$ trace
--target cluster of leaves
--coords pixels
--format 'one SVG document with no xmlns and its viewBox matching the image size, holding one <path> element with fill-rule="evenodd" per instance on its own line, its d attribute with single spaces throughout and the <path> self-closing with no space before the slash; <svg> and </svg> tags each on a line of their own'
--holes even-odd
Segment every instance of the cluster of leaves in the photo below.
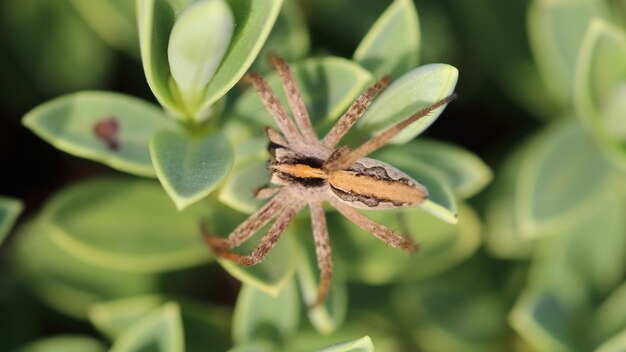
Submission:
<svg viewBox="0 0 626 352">
<path fill-rule="evenodd" d="M 626 28 L 622 19 L 616 16 L 624 10 L 612 11 L 608 1 L 569 1 L 555 2 L 533 1 L 528 12 L 528 27 L 532 52 L 547 93 L 556 104 L 551 114 L 545 117 L 546 127 L 520 144 L 502 166 L 486 212 L 488 249 L 497 257 L 529 264 L 526 280 L 516 283 L 523 288 L 509 315 L 509 322 L 517 333 L 534 349 L 549 351 L 589 350 L 616 351 L 626 348 L 623 337 L 626 332 L 623 279 L 626 266 L 626 236 L 624 184 L 624 166 L 626 161 L 624 128 L 626 68 Z"/>
<path fill-rule="evenodd" d="M 268 181 L 263 125 L 274 123 L 251 88 L 239 96 L 232 88 L 250 66 L 265 73 L 269 68 L 262 53 L 255 63 L 257 53 L 275 52 L 293 61 L 308 54 L 308 33 L 297 2 L 237 0 L 139 0 L 136 7 L 141 57 L 147 81 L 160 107 L 122 94 L 98 91 L 82 91 L 57 98 L 32 109 L 22 123 L 56 148 L 133 175 L 156 178 L 161 182 L 125 177 L 96 178 L 62 189 L 44 205 L 37 215 L 19 228 L 11 254 L 14 271 L 44 303 L 79 320 L 87 319 L 113 343 L 112 351 L 135 351 L 151 345 L 167 351 L 225 349 L 234 342 L 233 351 L 309 350 L 346 340 L 354 341 L 329 347 L 328 351 L 374 350 L 368 334 L 372 334 L 380 347 L 396 349 L 402 344 L 390 327 L 382 329 L 355 316 L 345 322 L 349 289 L 363 285 L 392 285 L 402 292 L 416 288 L 418 281 L 441 273 L 470 257 L 480 245 L 480 222 L 472 209 L 462 201 L 479 192 L 491 180 L 490 170 L 476 157 L 459 147 L 435 141 L 410 141 L 436 120 L 442 108 L 397 136 L 395 146 L 379 151 L 374 157 L 395 165 L 428 187 L 431 196 L 422 208 L 372 214 L 372 218 L 387 224 L 401 224 L 403 230 L 425 244 L 422 255 L 409 258 L 385 246 L 334 213 L 328 214 L 336 267 L 330 297 L 323 306 L 307 311 L 317 291 L 318 274 L 307 215 L 299 217 L 264 263 L 247 269 L 222 260 L 216 260 L 226 271 L 243 282 L 232 316 L 232 343 L 229 337 L 231 311 L 186 297 L 182 287 L 174 295 L 163 281 L 167 275 L 215 261 L 197 233 L 200 220 L 214 233 L 227 234 L 261 204 L 253 198 L 253 190 Z M 346 142 L 357 144 L 425 106 L 451 94 L 456 85 L 458 70 L 442 63 L 418 67 L 420 32 L 416 9 L 410 0 L 396 0 L 387 8 L 361 41 L 351 60 L 330 55 L 297 61 L 291 65 L 318 133 L 325 133 L 351 102 L 377 78 L 389 72 L 398 77 L 374 103 Z M 94 338 L 71 336 L 37 341 L 24 350 L 69 349 L 101 351 L 103 344 Z M 98 16 L 79 3 L 76 8 L 93 27 L 99 28 Z M 426 309 L 434 292 L 421 291 L 413 312 Z M 285 99 L 276 72 L 265 77 L 284 103 Z M 312 327 L 300 329 L 300 312 L 306 311 Z M 182 271 L 189 280 L 211 281 Z M 112 1 L 109 10 L 127 11 Z M 249 251 L 257 237 L 241 250 Z M 113 35 L 94 31 L 106 39 Z M 375 312 L 371 307 L 361 314 Z"/>
<path fill-rule="evenodd" d="M 394 0 L 386 9 L 380 4 L 364 7 L 359 0 L 139 0 L 109 0 L 87 5 L 80 1 L 28 0 L 1 4 L 4 25 L 20 28 L 12 39 L 19 63 L 33 75 L 32 83 L 51 96 L 85 87 L 99 87 L 110 71 L 114 48 L 143 63 L 146 79 L 159 106 L 128 96 L 107 92 L 78 92 L 41 104 L 22 120 L 28 128 L 57 148 L 143 178 L 122 175 L 86 180 L 58 191 L 36 215 L 21 224 L 5 248 L 11 264 L 0 275 L 0 307 L 9 323 L 0 322 L 0 350 L 39 335 L 16 322 L 26 314 L 19 289 L 24 286 L 48 307 L 96 327 L 101 337 L 72 335 L 43 339 L 22 348 L 26 351 L 72 350 L 102 351 L 109 340 L 114 351 L 134 351 L 150 345 L 167 351 L 222 350 L 242 351 L 313 350 L 330 346 L 327 351 L 413 350 L 618 351 L 624 349 L 626 322 L 624 190 L 625 148 L 626 17 L 623 2 L 607 0 L 577 0 L 510 2 L 483 0 L 453 3 L 416 0 L 422 16 L 419 20 L 412 0 Z M 463 74 L 460 103 L 483 99 L 490 110 L 503 105 L 480 90 L 486 81 L 497 84 L 498 94 L 523 108 L 541 128 L 515 144 L 523 130 L 491 151 L 503 162 L 486 197 L 469 200 L 491 181 L 491 170 L 470 152 L 450 144 L 416 137 L 435 121 L 440 111 L 410 128 L 374 156 L 401 169 L 429 187 L 431 198 L 422 208 L 366 214 L 409 235 L 421 244 L 422 252 L 412 258 L 387 247 L 334 212 L 327 212 L 335 267 L 331 294 L 325 305 L 310 311 L 306 307 L 316 295 L 318 275 L 309 221 L 303 211 L 264 263 L 248 269 L 214 258 L 200 239 L 198 226 L 201 221 L 213 232 L 225 235 L 262 204 L 251 196 L 254 189 L 267 183 L 264 125 L 274 123 L 254 91 L 234 86 L 247 70 L 260 71 L 285 103 L 278 76 L 270 71 L 266 54 L 275 52 L 290 61 L 318 134 L 323 135 L 351 102 L 376 78 L 390 72 L 396 78 L 343 142 L 354 146 L 421 107 L 454 91 L 458 72 L 450 65 L 434 64 L 417 67 L 419 62 L 458 62 Z M 22 207 L 19 201 L 0 197 L 0 241 L 4 238 Z M 206 300 L 235 290 L 218 268 L 242 282 L 234 309 Z M 316 32 L 316 56 L 311 58 L 305 15 Z M 18 45 L 43 34 L 47 45 Z M 337 47 L 345 57 L 319 55 Z M 240 249 L 249 252 L 264 230 Z M 497 117 L 506 120 L 515 110 L 509 107 Z M 465 135 L 483 120 L 478 116 Z M 484 212 L 484 226 L 474 208 Z M 20 277 L 19 286 L 8 278 Z"/>
</svg>

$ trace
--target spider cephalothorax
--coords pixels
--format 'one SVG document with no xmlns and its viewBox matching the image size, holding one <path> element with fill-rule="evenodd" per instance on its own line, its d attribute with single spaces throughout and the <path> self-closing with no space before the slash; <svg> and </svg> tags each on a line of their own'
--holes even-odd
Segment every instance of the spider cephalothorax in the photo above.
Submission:
<svg viewBox="0 0 626 352">
<path fill-rule="evenodd" d="M 309 206 L 317 258 L 321 276 L 318 296 L 313 306 L 320 304 L 327 296 L 332 274 L 332 259 L 327 227 L 322 202 L 327 200 L 344 216 L 358 226 L 394 247 L 411 252 L 417 251 L 417 245 L 381 224 L 377 223 L 358 212 L 355 208 L 375 210 L 398 208 L 421 204 L 428 196 L 427 189 L 409 176 L 390 165 L 365 156 L 384 145 L 405 128 L 430 112 L 454 99 L 454 95 L 445 98 L 421 110 L 370 139 L 354 150 L 347 147 L 336 148 L 337 144 L 369 106 L 376 95 L 390 83 L 390 76 L 383 77 L 361 95 L 343 115 L 322 140 L 317 137 L 291 71 L 285 60 L 272 56 L 271 61 L 278 71 L 294 117 L 291 118 L 263 78 L 251 72 L 245 78 L 252 83 L 264 104 L 274 118 L 282 134 L 270 127 L 265 128 L 270 142 L 271 160 L 267 163 L 272 183 L 279 187 L 263 188 L 256 193 L 258 198 L 271 198 L 265 205 L 241 224 L 226 238 L 216 237 L 204 232 L 204 238 L 218 256 L 232 260 L 242 265 L 254 265 L 262 261 L 273 247 L 295 216 L 303 207 Z M 239 246 L 278 214 L 277 219 L 250 255 L 242 255 L 229 251 Z"/>
</svg>

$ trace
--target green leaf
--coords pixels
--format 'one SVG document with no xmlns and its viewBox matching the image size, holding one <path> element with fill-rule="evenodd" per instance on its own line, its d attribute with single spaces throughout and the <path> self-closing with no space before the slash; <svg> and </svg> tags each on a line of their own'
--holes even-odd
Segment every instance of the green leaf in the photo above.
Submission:
<svg viewBox="0 0 626 352">
<path fill-rule="evenodd" d="M 178 352 L 183 352 L 185 348 L 183 334 L 183 328 L 179 306 L 173 302 L 167 304 L 151 313 L 135 324 L 118 339 L 114 343 L 110 351 L 113 352 L 126 352 L 148 350 L 154 349 L 159 351 Z"/>
<path fill-rule="evenodd" d="M 370 81 L 371 75 L 358 65 L 348 60 L 336 57 L 323 57 L 310 59 L 291 65 L 295 78 L 312 121 L 317 129 L 329 128 L 332 123 L 344 112 Z M 259 124 L 277 126 L 265 108 L 258 95 L 253 89 L 248 89 L 236 102 L 234 110 L 235 114 Z M 279 77 L 275 71 L 266 76 L 271 89 L 276 93 L 283 105 L 288 109 L 287 101 Z"/>
<path fill-rule="evenodd" d="M 178 299 L 184 331 L 186 351 L 204 351 L 209 345 L 216 350 L 224 350 L 232 344 L 230 340 L 230 330 L 231 314 L 230 309 L 219 307 L 214 307 L 186 299 Z M 117 339 L 137 322 L 149 315 L 157 308 L 167 301 L 167 296 L 149 295 L 121 299 L 99 303 L 92 306 L 90 310 L 90 319 L 97 329 L 113 340 Z"/>
<path fill-rule="evenodd" d="M 19 215 L 23 209 L 23 203 L 19 200 L 7 197 L 0 196 L 0 246 L 6 237 L 13 226 Z"/>
<path fill-rule="evenodd" d="M 604 187 L 610 174 L 610 167 L 598 150 L 596 144 L 585 132 L 575 119 L 564 120 L 554 124 L 537 136 L 530 146 L 523 159 L 515 192 L 517 215 L 516 220 L 522 235 L 531 238 L 561 231 L 575 226 L 589 214 L 589 205 L 599 201 L 604 194 L 599 190 Z"/>
<path fill-rule="evenodd" d="M 345 277 L 340 269 L 335 264 L 333 271 L 331 286 L 328 296 L 325 302 L 314 308 L 307 309 L 307 314 L 311 323 L 317 331 L 324 335 L 329 335 L 341 327 L 346 315 L 348 299 Z M 319 279 L 320 277 L 314 243 L 311 229 L 310 218 L 298 223 L 298 232 L 302 246 L 302 250 L 305 255 L 300 259 L 297 271 L 297 277 L 305 306 L 309 307 L 314 303 L 317 298 L 319 287 Z"/>
<path fill-rule="evenodd" d="M 79 319 L 85 319 L 89 308 L 93 304 L 100 301 L 125 296 L 143 294 L 154 291 L 157 287 L 157 278 L 151 275 L 143 275 L 121 271 L 106 269 L 82 260 L 65 251 L 56 244 L 51 238 L 56 231 L 41 216 L 34 222 L 30 222 L 19 228 L 17 233 L 15 246 L 12 252 L 12 265 L 17 268 L 16 275 L 31 287 L 40 299 L 54 308 Z"/>
<path fill-rule="evenodd" d="M 139 57 L 139 45 L 136 18 L 136 6 L 135 2 L 126 0 L 111 0 L 103 1 L 91 4 L 78 0 L 70 0 L 71 4 L 80 16 L 84 19 L 86 24 L 105 42 L 112 47 L 118 49 L 123 50 L 134 57 Z"/>
<path fill-rule="evenodd" d="M 534 240 L 521 235 L 517 221 L 517 204 L 515 194 L 517 185 L 519 181 L 522 162 L 528 152 L 528 140 L 510 154 L 498 172 L 494 184 L 491 189 L 485 213 L 485 236 L 487 249 L 494 256 L 507 259 L 525 259 L 529 257 L 532 251 Z"/>
<path fill-rule="evenodd" d="M 165 303 L 165 298 L 158 295 L 147 295 L 120 299 L 116 300 L 97 303 L 92 306 L 89 312 L 89 319 L 98 330 L 109 339 L 114 340 L 118 338 L 127 330 L 141 318 Z"/>
<path fill-rule="evenodd" d="M 219 200 L 234 209 L 248 214 L 252 213 L 262 205 L 264 201 L 256 199 L 255 192 L 270 183 L 270 176 L 265 162 L 258 161 L 246 166 L 234 172 L 230 178 L 226 182 L 219 195 Z"/>
<path fill-rule="evenodd" d="M 468 198 L 476 194 L 489 184 L 492 178 L 492 173 L 489 167 L 475 155 L 468 151 L 460 147 L 450 144 L 433 140 L 426 140 L 420 139 L 407 143 L 406 145 L 392 146 L 385 147 L 385 154 L 400 154 L 410 156 L 437 169 L 438 172 L 444 176 L 447 184 L 451 186 L 455 194 L 462 199 Z"/>
<path fill-rule="evenodd" d="M 581 1 L 532 1 L 528 15 L 528 24 L 529 38 L 532 52 L 545 84 L 554 97 L 564 106 L 571 101 L 575 67 L 578 55 L 585 32 L 593 18 L 607 18 L 609 13 L 605 1 L 589 0 Z"/>
<path fill-rule="evenodd" d="M 403 326 L 409 326 L 407 333 L 411 335 L 421 351 L 492 351 L 507 350 L 502 342 L 506 328 L 506 307 L 501 298 L 501 293 L 494 289 L 492 284 L 482 276 L 483 270 L 475 267 L 470 271 L 466 266 L 431 280 L 398 287 L 394 295 L 392 313 L 395 321 Z"/>
<path fill-rule="evenodd" d="M 310 36 L 308 31 L 306 18 L 299 2 L 290 0 L 284 2 L 275 24 L 265 43 L 250 70 L 261 73 L 265 73 L 271 70 L 272 66 L 268 57 L 271 54 L 277 55 L 290 62 L 303 58 L 309 52 L 310 44 Z"/>
<path fill-rule="evenodd" d="M 367 216 L 380 223 L 397 230 L 397 232 L 414 240 L 420 245 L 420 250 L 417 254 L 408 256 L 400 250 L 386 245 L 369 233 L 358 228 L 354 225 L 336 214 L 329 214 L 331 236 L 336 257 L 348 270 L 347 277 L 352 281 L 375 285 L 387 284 L 396 281 L 404 281 L 413 282 L 417 279 L 423 279 L 437 275 L 459 264 L 474 254 L 481 244 L 481 228 L 479 219 L 473 210 L 463 204 L 460 208 L 459 224 L 453 225 L 431 216 L 419 208 L 408 208 L 396 211 L 367 212 Z M 332 236 L 336 233 L 345 233 L 349 236 Z"/>
<path fill-rule="evenodd" d="M 220 134 L 216 134 L 205 137 L 194 137 L 171 131 L 161 131 L 154 136 L 150 142 L 150 151 L 156 173 L 164 188 L 175 204 L 177 209 L 181 210 L 198 201 L 212 192 L 228 174 L 233 164 L 233 150 L 225 137 Z"/>
<path fill-rule="evenodd" d="M 4 2 L 0 7 L 0 20 L 3 24 L 3 32 L 12 34 L 6 37 L 2 56 L 9 55 L 9 64 L 14 64 L 13 71 L 23 71 L 31 85 L 23 86 L 24 94 L 33 94 L 26 91 L 39 90 L 43 93 L 34 99 L 40 100 L 42 96 L 54 96 L 83 89 L 92 89 L 105 86 L 110 77 L 113 66 L 113 53 L 85 24 L 82 18 L 78 16 L 68 1 L 42 0 L 24 0 L 17 2 Z M 14 82 L 10 85 L 12 90 L 20 82 Z M 22 94 L 11 94 L 11 100 L 19 99 L 15 96 Z M 18 112 L 25 108 L 20 106 Z"/>
<path fill-rule="evenodd" d="M 591 324 L 592 330 L 591 334 L 595 345 L 598 345 L 626 328 L 626 284 L 622 283 L 601 304 L 595 312 L 592 323 Z"/>
<path fill-rule="evenodd" d="M 228 48 L 232 37 L 234 24 L 233 14 L 226 2 L 222 0 L 205 0 L 195 2 L 183 11 L 178 17 L 174 25 L 169 39 L 168 52 L 168 58 L 172 77 L 177 84 L 186 107 L 192 116 L 197 119 L 201 118 L 194 110 L 202 103 L 201 99 L 206 86 L 213 76 L 218 66 L 222 60 Z"/>
<path fill-rule="evenodd" d="M 614 192 L 609 183 L 601 202 L 587 205 L 590 216 L 576 227 L 552 236 L 543 238 L 537 242 L 527 288 L 518 300 L 510 316 L 510 320 L 515 330 L 538 350 L 570 350 L 576 347 L 588 351 L 592 336 L 588 333 L 592 325 L 590 307 L 593 297 L 602 297 L 623 279 L 626 241 L 623 235 L 625 225 L 623 219 L 624 208 L 619 195 Z M 601 328 L 615 324 L 609 322 Z"/>
<path fill-rule="evenodd" d="M 626 330 L 623 331 L 608 340 L 601 345 L 593 351 L 598 352 L 618 352 L 626 350 Z"/>
<path fill-rule="evenodd" d="M 319 352 L 374 352 L 374 346 L 369 336 L 366 336 L 359 339 L 342 343 L 324 348 Z"/>
<path fill-rule="evenodd" d="M 46 206 L 46 215 L 50 220 L 50 226 L 55 230 L 51 237 L 60 247 L 85 261 L 104 267 L 131 272 L 159 272 L 192 266 L 207 262 L 210 258 L 210 252 L 201 239 L 199 227 L 199 217 L 200 209 L 178 213 L 157 183 L 135 180 L 109 179 L 97 179 L 76 185 L 61 192 Z"/>
<path fill-rule="evenodd" d="M 419 206 L 435 216 L 445 221 L 453 224 L 458 221 L 457 210 L 457 203 L 451 187 L 447 182 L 445 175 L 435 167 L 421 161 L 409 154 L 396 152 L 395 148 L 384 148 L 379 151 L 375 152 L 372 157 L 379 159 L 401 170 L 426 187 L 429 193 L 428 199 Z"/>
<path fill-rule="evenodd" d="M 23 124 L 49 143 L 62 150 L 74 155 L 98 161 L 119 170 L 142 176 L 155 176 L 150 157 L 148 147 L 149 139 L 159 130 L 173 127 L 165 118 L 164 114 L 157 107 L 138 99 L 114 93 L 88 91 L 72 94 L 52 100 L 37 107 L 26 114 L 22 120 Z"/>
<path fill-rule="evenodd" d="M 218 258 L 217 259 L 221 266 L 232 275 L 244 283 L 266 294 L 274 297 L 279 294 L 292 278 L 296 268 L 299 255 L 298 248 L 291 237 L 297 235 L 288 230 L 264 260 L 264 261 L 256 265 L 249 267 L 239 265 L 229 260 Z M 269 227 L 267 226 L 257 234 L 243 244 L 237 252 L 249 254 L 258 243 Z"/>
<path fill-rule="evenodd" d="M 229 49 L 206 89 L 201 110 L 205 111 L 232 88 L 252 64 L 268 36 L 280 10 L 283 0 L 267 0 L 263 1 L 247 0 L 227 0 L 234 15 L 235 28 Z"/>
<path fill-rule="evenodd" d="M 409 117 L 423 108 L 452 94 L 458 79 L 458 71 L 455 67 L 444 64 L 429 64 L 417 68 L 405 74 L 396 80 L 376 99 L 357 124 L 359 128 L 373 135 L 386 129 L 396 123 Z M 421 133 L 433 123 L 442 112 L 445 106 L 436 109 L 426 116 L 405 129 L 392 140 L 393 143 L 405 143 Z"/>
<path fill-rule="evenodd" d="M 626 78 L 626 35 L 622 29 L 615 27 L 602 19 L 595 19 L 590 25 L 581 48 L 575 78 L 575 103 L 579 116 L 601 144 L 602 149 L 616 165 L 626 171 L 626 149 L 625 144 L 626 135 L 623 127 L 624 97 Z"/>
<path fill-rule="evenodd" d="M 399 77 L 416 66 L 419 60 L 420 38 L 419 22 L 414 3 L 410 0 L 395 0 L 379 18 L 374 24 L 358 46 L 354 54 L 353 59 L 362 66 L 378 77 L 389 73 L 394 77 Z"/>
<path fill-rule="evenodd" d="M 261 340 L 256 340 L 252 341 L 246 342 L 239 344 L 228 350 L 228 352 L 271 352 L 276 351 L 277 347 L 269 341 Z"/>
<path fill-rule="evenodd" d="M 281 344 L 290 339 L 297 330 L 300 318 L 300 303 L 298 297 L 298 291 L 294 281 L 292 281 L 282 289 L 277 297 L 272 297 L 248 285 L 243 285 L 237 299 L 233 321 L 233 340 L 238 344 L 257 339 L 266 339 Z"/>
<path fill-rule="evenodd" d="M 148 84 L 153 93 L 161 105 L 171 112 L 179 111 L 180 107 L 171 90 L 172 80 L 167 53 L 170 35 L 178 14 L 191 4 L 194 0 L 137 0 L 137 17 L 141 55 L 144 70 Z"/>
<path fill-rule="evenodd" d="M 91 337 L 74 335 L 60 335 L 58 336 L 50 337 L 38 340 L 18 349 L 16 352 L 105 352 L 106 350 L 105 346 L 98 340 Z"/>
</svg>

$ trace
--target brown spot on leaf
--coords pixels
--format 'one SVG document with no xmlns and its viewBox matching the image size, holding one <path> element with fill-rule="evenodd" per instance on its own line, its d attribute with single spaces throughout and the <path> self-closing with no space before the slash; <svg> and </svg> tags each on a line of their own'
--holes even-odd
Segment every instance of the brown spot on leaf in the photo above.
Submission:
<svg viewBox="0 0 626 352">
<path fill-rule="evenodd" d="M 118 134 L 120 127 L 119 121 L 116 117 L 112 116 L 108 116 L 96 122 L 93 128 L 93 132 L 96 136 L 99 139 L 105 143 L 109 149 L 114 150 L 119 150 L 120 146 L 118 140 Z"/>
</svg>

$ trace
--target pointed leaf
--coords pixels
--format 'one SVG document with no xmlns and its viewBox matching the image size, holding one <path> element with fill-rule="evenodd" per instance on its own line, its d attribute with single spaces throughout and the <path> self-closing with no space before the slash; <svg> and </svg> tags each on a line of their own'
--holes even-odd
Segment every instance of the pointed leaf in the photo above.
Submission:
<svg viewBox="0 0 626 352">
<path fill-rule="evenodd" d="M 173 127 L 157 107 L 141 100 L 120 94 L 103 92 L 81 92 L 54 99 L 35 108 L 23 117 L 23 124 L 49 143 L 62 150 L 74 155 L 98 161 L 119 170 L 143 176 L 155 176 L 148 149 L 149 139 L 158 131 Z"/>
<path fill-rule="evenodd" d="M 19 215 L 23 209 L 23 203 L 16 199 L 0 196 L 0 246 L 6 237 L 13 226 Z"/>
<path fill-rule="evenodd" d="M 183 334 L 183 327 L 181 319 L 179 306 L 175 303 L 168 303 L 161 308 L 153 312 L 136 323 L 117 340 L 116 340 L 111 349 L 111 352 L 128 352 L 155 349 L 159 351 L 178 352 L 183 352 L 185 349 Z"/>
<path fill-rule="evenodd" d="M 168 56 L 171 73 L 174 80 L 177 84 L 187 108 L 196 119 L 200 119 L 193 110 L 202 103 L 201 98 L 206 86 L 213 76 L 229 46 L 233 31 L 234 22 L 232 12 L 224 0 L 204 0 L 193 3 L 179 15 L 174 25 L 169 39 Z"/>
<path fill-rule="evenodd" d="M 118 338 L 127 330 L 144 316 L 158 307 L 162 306 L 165 302 L 165 298 L 157 295 L 150 295 L 146 296 L 140 296 L 98 303 L 93 305 L 89 312 L 89 316 L 90 320 L 99 331 L 113 341 Z"/>
<path fill-rule="evenodd" d="M 205 137 L 194 137 L 171 131 L 161 131 L 154 136 L 150 143 L 150 152 L 157 175 L 163 186 L 180 211 L 203 198 L 212 192 L 227 175 L 233 165 L 233 150 L 226 138 L 219 134 L 212 135 Z"/>
<path fill-rule="evenodd" d="M 422 162 L 426 163 L 435 168 L 446 178 L 447 182 L 452 188 L 455 194 L 464 199 L 469 198 L 480 191 L 489 184 L 492 178 L 492 173 L 488 166 L 474 154 L 460 147 L 454 145 L 433 140 L 427 140 L 419 139 L 403 145 L 386 147 L 387 153 L 407 154 Z"/>
<path fill-rule="evenodd" d="M 255 198 L 255 192 L 259 189 L 266 186 L 270 183 L 270 176 L 265 162 L 258 161 L 246 166 L 232 173 L 232 176 L 226 181 L 224 186 L 220 193 L 219 198 L 220 201 L 236 210 L 250 214 L 260 208 L 264 201 Z"/>
<path fill-rule="evenodd" d="M 401 170 L 426 187 L 429 193 L 428 199 L 419 206 L 425 210 L 444 221 L 455 224 L 458 220 L 457 215 L 457 203 L 450 185 L 446 181 L 446 176 L 434 167 L 416 158 L 409 154 L 402 153 L 398 153 L 392 148 L 384 148 L 373 154 L 373 157 L 384 161 Z"/>
<path fill-rule="evenodd" d="M 254 266 L 248 267 L 244 267 L 226 259 L 216 258 L 222 267 L 232 275 L 247 285 L 273 297 L 277 296 L 291 280 L 296 269 L 297 261 L 299 257 L 298 248 L 291 237 L 290 233 L 286 233 L 262 262 Z M 249 254 L 258 243 L 267 230 L 267 226 L 245 243 L 238 252 Z"/>
<path fill-rule="evenodd" d="M 309 52 L 310 46 L 310 37 L 304 12 L 301 5 L 296 1 L 284 1 L 284 2 L 275 24 L 264 45 L 252 66 L 251 71 L 262 73 L 266 73 L 274 69 L 267 57 L 271 54 L 280 56 L 289 62 L 293 62 L 304 57 Z"/>
<path fill-rule="evenodd" d="M 38 340 L 16 350 L 16 352 L 105 352 L 106 350 L 105 346 L 98 340 L 91 337 L 74 335 L 62 335 L 58 336 L 50 337 L 44 339 Z"/>
<path fill-rule="evenodd" d="M 171 89 L 171 76 L 167 53 L 170 35 L 178 14 L 191 4 L 194 0 L 137 0 L 137 10 L 141 56 L 146 79 L 153 93 L 161 105 L 171 112 L 182 110 L 180 104 L 176 100 Z"/>
<path fill-rule="evenodd" d="M 369 336 L 365 336 L 365 337 L 355 340 L 342 343 L 324 348 L 319 352 L 374 352 L 374 346 Z"/>
<path fill-rule="evenodd" d="M 12 256 L 13 265 L 19 269 L 17 273 L 35 292 L 45 303 L 64 313 L 80 319 L 85 319 L 89 308 L 92 304 L 104 300 L 131 295 L 145 294 L 154 291 L 157 287 L 157 278 L 151 275 L 143 275 L 121 271 L 107 269 L 82 260 L 59 247 L 51 238 L 55 232 L 43 216 L 33 222 L 28 223 L 18 229 L 18 234 Z"/>
<path fill-rule="evenodd" d="M 341 327 L 345 318 L 347 307 L 347 289 L 344 276 L 337 266 L 334 266 L 330 290 L 326 301 L 312 309 L 307 309 L 307 314 L 311 323 L 317 331 L 324 335 L 329 335 Z M 305 306 L 310 307 L 315 301 L 318 295 L 320 275 L 318 267 L 310 220 L 298 222 L 298 231 L 304 256 L 300 258 L 297 273 L 297 277 Z"/>
<path fill-rule="evenodd" d="M 419 61 L 420 38 L 419 22 L 414 3 L 410 0 L 395 0 L 379 18 L 374 24 L 358 46 L 354 54 L 353 59 L 362 66 L 378 77 L 389 73 L 394 77 L 399 77 L 415 67 Z"/>
<path fill-rule="evenodd" d="M 626 350 L 626 329 L 621 332 L 615 336 L 611 338 L 605 342 L 593 351 L 598 352 L 618 352 Z"/>
<path fill-rule="evenodd" d="M 605 2 L 593 0 L 585 0 L 581 1 L 532 1 L 528 15 L 528 26 L 529 38 L 532 52 L 545 84 L 555 98 L 563 105 L 571 101 L 576 61 L 585 32 L 593 18 L 608 18 L 609 12 Z"/>
<path fill-rule="evenodd" d="M 71 3 L 74 8 L 83 18 L 88 26 L 104 41 L 113 48 L 123 50 L 134 58 L 139 56 L 139 45 L 136 18 L 136 6 L 135 2 L 126 0 L 111 0 L 99 2 L 91 4 L 80 0 L 70 0 Z"/>
<path fill-rule="evenodd" d="M 459 264 L 474 254 L 481 244 L 481 228 L 479 219 L 473 210 L 463 204 L 460 208 L 459 224 L 452 225 L 436 218 L 418 208 L 413 207 L 395 211 L 368 212 L 366 215 L 375 221 L 395 230 L 399 234 L 410 238 L 420 245 L 420 252 L 409 256 L 395 248 L 387 246 L 369 233 L 360 229 L 337 214 L 329 214 L 331 236 L 336 257 L 348 270 L 347 276 L 349 280 L 374 285 L 380 285 L 398 281 L 413 282 L 417 279 L 423 279 L 435 276 Z M 345 233 L 349 236 L 333 236 L 333 233 Z"/>
<path fill-rule="evenodd" d="M 232 88 L 240 79 L 252 64 L 268 36 L 280 10 L 283 0 L 267 0 L 263 1 L 247 0 L 227 0 L 234 15 L 235 28 L 229 49 L 209 84 L 203 99 L 204 103 L 200 110 L 205 111 Z"/>
<path fill-rule="evenodd" d="M 291 338 L 297 330 L 300 318 L 300 303 L 298 297 L 298 291 L 294 282 L 292 281 L 282 289 L 277 297 L 272 297 L 248 285 L 243 285 L 237 299 L 233 321 L 233 339 L 237 344 L 258 339 L 266 339 L 281 344 Z"/>
<path fill-rule="evenodd" d="M 458 78 L 458 71 L 455 67 L 444 64 L 429 64 L 417 68 L 405 74 L 393 82 L 372 104 L 357 124 L 358 127 L 372 135 L 379 133 L 396 123 L 409 117 L 418 111 L 452 94 L 455 88 Z M 426 116 L 405 129 L 391 141 L 395 143 L 404 143 L 418 135 L 431 125 L 443 111 L 445 106 L 436 109 Z"/>
<path fill-rule="evenodd" d="M 358 65 L 348 60 L 336 57 L 324 57 L 311 59 L 290 65 L 312 121 L 318 132 L 333 123 L 348 107 L 365 88 L 372 76 Z M 257 93 L 252 89 L 248 89 L 238 100 L 235 106 L 235 114 L 260 124 L 276 126 L 270 114 L 266 110 Z M 276 93 L 285 108 L 289 110 L 284 91 L 281 85 L 280 78 L 275 71 L 266 76 L 271 89 Z"/>
<path fill-rule="evenodd" d="M 626 83 L 626 35 L 622 29 L 614 26 L 603 20 L 597 18 L 590 25 L 581 48 L 575 78 L 575 104 L 580 117 L 600 143 L 603 151 L 622 169 L 626 171 L 626 135 L 623 125 L 623 114 L 625 109 L 624 98 Z"/>
<path fill-rule="evenodd" d="M 605 185 L 609 176 L 610 167 L 597 148 L 595 143 L 585 132 L 577 121 L 569 119 L 556 123 L 540 134 L 530 146 L 522 162 L 516 192 L 516 221 L 523 236 L 533 238 L 574 226 L 589 213 L 589 204 L 594 204 L 594 200 L 604 196 L 599 190 Z"/>
<path fill-rule="evenodd" d="M 46 208 L 46 213 L 55 231 L 51 238 L 62 248 L 85 261 L 105 267 L 132 272 L 158 272 L 188 267 L 207 262 L 211 256 L 199 235 L 199 217 L 200 209 L 178 213 L 157 183 L 142 181 L 125 181 L 121 179 L 100 179 L 79 184 L 65 190 L 53 199 Z"/>
</svg>

